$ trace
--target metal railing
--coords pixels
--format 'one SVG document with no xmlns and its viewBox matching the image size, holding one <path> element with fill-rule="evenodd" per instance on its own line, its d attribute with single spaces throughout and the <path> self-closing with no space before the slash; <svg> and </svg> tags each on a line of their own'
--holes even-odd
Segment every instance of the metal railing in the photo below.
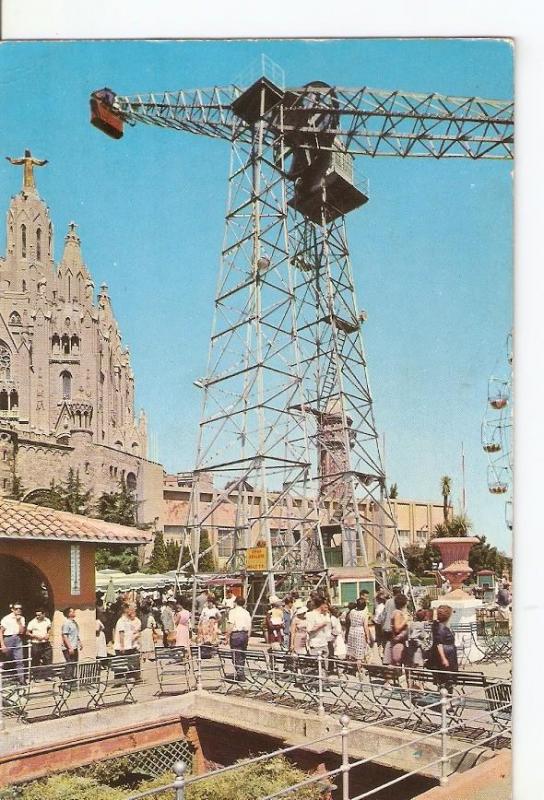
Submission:
<svg viewBox="0 0 544 800">
<path fill-rule="evenodd" d="M 378 719 L 354 723 L 344 714 L 339 718 L 340 729 L 321 737 L 200 775 L 188 775 L 185 765 L 176 764 L 174 782 L 133 796 L 131 800 L 160 795 L 168 791 L 176 791 L 176 800 L 183 799 L 187 787 L 198 781 L 206 780 L 238 768 L 288 754 L 303 747 L 326 743 L 342 757 L 340 766 L 327 772 L 310 776 L 299 784 L 294 784 L 262 799 L 269 800 L 285 796 L 299 788 L 334 778 L 342 781 L 342 800 L 362 800 L 385 788 L 436 766 L 440 783 L 447 783 L 452 758 L 464 755 L 475 748 L 495 747 L 499 739 L 507 740 L 511 725 L 510 682 L 488 679 L 481 675 L 481 686 L 460 694 L 449 693 L 445 687 L 424 689 L 410 673 L 401 672 L 401 677 L 407 677 L 407 685 L 388 684 L 385 672 L 383 684 L 372 684 L 370 673 L 368 681 L 363 681 L 360 674 L 340 676 L 340 670 L 352 662 L 330 659 L 320 653 L 314 656 L 299 656 L 294 666 L 284 651 L 215 650 L 220 660 L 202 658 L 206 645 L 193 645 L 191 649 L 192 658 L 179 659 L 179 654 L 173 653 L 173 664 L 190 665 L 194 689 L 190 689 L 186 670 L 180 670 L 180 681 L 186 680 L 188 691 L 203 692 L 209 673 L 219 680 L 219 688 L 226 681 L 244 692 L 245 681 L 236 679 L 245 668 L 250 676 L 247 698 L 263 696 L 264 688 L 277 692 L 277 703 L 281 706 L 282 686 L 302 690 L 304 710 L 312 709 L 321 717 L 325 714 L 327 701 L 337 697 L 328 709 L 329 716 L 335 708 L 338 695 L 330 695 L 331 687 L 340 691 L 341 705 L 355 712 L 358 702 L 365 718 L 368 710 L 378 711 Z M 350 776 L 353 769 L 424 743 L 435 742 L 440 755 L 386 783 L 355 796 L 350 795 Z M 399 744 L 388 746 L 366 758 L 350 761 L 349 737 L 385 725 L 399 724 L 406 736 L 409 723 L 409 737 Z M 478 729 L 478 737 L 463 749 L 456 735 L 484 719 L 486 723 Z M 2 670 L 0 670 L 0 733 L 3 729 L 2 708 Z M 433 730 L 423 733 L 421 723 L 428 722 L 430 713 Z M 428 672 L 431 679 L 444 677 L 445 673 Z M 230 660 L 235 671 L 226 675 L 226 665 Z M 387 695 L 394 698 L 393 711 L 388 706 Z M 467 719 L 462 716 L 467 709 L 474 713 Z M 11 681 L 17 676 L 15 664 L 12 668 Z M 341 697 L 348 688 L 353 694 Z M 242 663 L 241 656 L 247 657 L 246 664 Z M 331 664 L 338 671 L 330 673 Z M 492 694 L 486 692 L 490 686 Z"/>
<path fill-rule="evenodd" d="M 438 780 L 442 786 L 448 782 L 451 769 L 450 765 L 453 758 L 464 756 L 476 747 L 489 745 L 504 735 L 504 728 L 492 732 L 482 740 L 463 748 L 451 749 L 451 729 L 462 726 L 462 722 L 452 724 L 448 717 L 448 710 L 453 700 L 444 687 L 440 692 L 440 699 L 427 705 L 425 709 L 435 708 L 440 716 L 439 730 L 415 736 L 406 741 L 384 749 L 367 757 L 350 761 L 349 737 L 353 734 L 365 732 L 383 722 L 379 720 L 351 727 L 348 715 L 342 715 L 339 720 L 340 729 L 317 738 L 246 760 L 202 774 L 187 776 L 186 764 L 179 762 L 174 765 L 175 780 L 171 783 L 131 795 L 129 800 L 142 800 L 149 797 L 157 797 L 169 791 L 175 791 L 175 800 L 185 800 L 186 789 L 195 783 L 216 778 L 226 773 L 280 757 L 284 757 L 302 748 L 310 748 L 329 743 L 332 750 L 340 738 L 340 767 L 311 775 L 304 780 L 264 796 L 259 800 L 274 800 L 288 795 L 296 790 L 336 778 L 341 779 L 341 800 L 362 800 L 418 774 L 433 767 L 438 767 Z M 428 742 L 438 738 L 440 755 L 412 770 L 359 794 L 353 795 L 350 791 L 350 775 L 354 769 L 423 742 Z M 503 703 L 494 710 L 507 712 L 511 707 L 511 703 Z M 473 722 L 483 719 L 484 715 L 472 717 Z"/>
</svg>

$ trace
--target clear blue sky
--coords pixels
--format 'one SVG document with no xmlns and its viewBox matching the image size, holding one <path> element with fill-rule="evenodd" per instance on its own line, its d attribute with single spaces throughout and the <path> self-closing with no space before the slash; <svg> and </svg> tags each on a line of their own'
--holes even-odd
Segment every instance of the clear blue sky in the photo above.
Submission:
<svg viewBox="0 0 544 800">
<path fill-rule="evenodd" d="M 107 84 L 120 94 L 229 84 L 263 51 L 285 68 L 287 85 L 299 85 L 318 78 L 332 84 L 508 99 L 513 96 L 512 49 L 506 42 L 482 40 L 348 40 L 344 41 L 68 42 L 0 44 L 0 155 L 21 155 L 25 147 L 51 163 L 37 173 L 40 195 L 49 203 L 56 234 L 55 257 L 59 259 L 68 221 L 78 222 L 85 258 L 97 285 L 107 281 L 125 343 L 130 347 L 136 378 L 138 403 L 146 408 L 159 445 L 159 457 L 168 470 L 190 469 L 193 462 L 200 398 L 191 381 L 205 372 L 213 299 L 226 203 L 228 144 L 142 125 L 128 130 L 123 140 L 115 143 L 88 125 L 88 94 Z M 398 482 L 400 496 L 440 501 L 439 480 L 444 473 L 454 477 L 454 499 L 460 498 L 460 441 L 465 443 L 468 508 L 475 530 L 510 551 L 510 536 L 504 526 L 504 502 L 487 491 L 486 458 L 480 446 L 480 425 L 486 402 L 488 377 L 502 353 L 512 314 L 512 164 L 507 162 L 432 161 L 389 159 L 358 159 L 357 170 L 370 178 L 370 203 L 347 219 L 360 308 L 368 310 L 365 339 L 378 428 L 386 433 L 388 482 Z M 10 196 L 20 189 L 20 174 L 0 158 L 0 205 L 6 208 Z M 0 231 L 0 251 L 5 250 L 5 231 Z"/>
</svg>

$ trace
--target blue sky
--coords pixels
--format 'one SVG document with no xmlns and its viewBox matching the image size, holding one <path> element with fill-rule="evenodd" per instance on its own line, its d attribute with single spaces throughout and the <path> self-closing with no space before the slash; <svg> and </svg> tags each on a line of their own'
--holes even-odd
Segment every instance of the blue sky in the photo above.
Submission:
<svg viewBox="0 0 544 800">
<path fill-rule="evenodd" d="M 285 69 L 287 85 L 299 85 L 318 78 L 332 84 L 508 99 L 513 95 L 512 50 L 508 43 L 488 40 L 381 40 L 317 41 L 65 42 L 0 44 L 0 155 L 21 155 L 25 146 L 51 163 L 37 174 L 40 194 L 49 203 L 56 234 L 55 256 L 58 260 L 69 220 L 78 222 L 85 258 L 97 285 L 107 281 L 125 342 L 131 349 L 139 402 L 148 412 L 160 459 L 169 470 L 189 469 L 193 463 L 200 399 L 192 380 L 204 374 L 226 200 L 228 144 L 142 125 L 128 130 L 120 143 L 106 138 L 88 124 L 88 94 L 107 84 L 120 94 L 229 84 L 263 51 Z M 366 309 L 365 341 L 378 428 L 386 433 L 387 472 L 402 496 L 440 501 L 439 480 L 445 472 L 454 478 L 454 499 L 460 497 L 460 441 L 465 445 L 468 508 L 476 533 L 484 533 L 502 548 L 510 549 L 510 536 L 504 526 L 504 502 L 487 491 L 486 458 L 480 446 L 480 425 L 486 402 L 488 377 L 503 354 L 505 338 L 512 321 L 512 235 L 511 162 L 428 161 L 391 159 L 358 159 L 357 171 L 370 179 L 370 203 L 348 217 L 348 232 L 360 307 Z M 21 175 L 2 158 L 0 162 L 0 205 L 7 207 L 9 196 L 19 190 Z M 0 251 L 5 249 L 5 232 L 1 230 Z"/>
</svg>

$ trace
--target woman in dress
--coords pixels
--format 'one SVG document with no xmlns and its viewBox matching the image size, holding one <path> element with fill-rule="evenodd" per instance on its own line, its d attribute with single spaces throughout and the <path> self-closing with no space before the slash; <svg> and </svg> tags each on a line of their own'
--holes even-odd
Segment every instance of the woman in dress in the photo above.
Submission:
<svg viewBox="0 0 544 800">
<path fill-rule="evenodd" d="M 432 644 L 431 655 L 427 666 L 431 669 L 436 670 L 446 670 L 452 672 L 458 671 L 458 660 L 454 634 L 448 625 L 453 610 L 450 606 L 442 605 L 437 608 L 437 618 L 432 625 Z"/>
<path fill-rule="evenodd" d="M 306 607 L 299 607 L 296 612 L 291 624 L 290 637 L 290 650 L 297 655 L 307 655 L 307 636 L 306 613 Z"/>
<path fill-rule="evenodd" d="M 383 661 L 384 665 L 401 666 L 405 657 L 406 644 L 408 636 L 408 627 L 410 620 L 409 613 L 405 610 L 409 599 L 403 594 L 397 594 L 394 598 L 395 609 L 391 619 L 391 636 L 388 640 L 385 647 Z"/>
<path fill-rule="evenodd" d="M 157 624 L 151 609 L 150 603 L 145 603 L 142 607 L 140 616 L 141 624 L 141 635 L 140 640 L 142 661 L 146 661 L 153 656 L 155 648 L 155 633 L 157 628 Z"/>
<path fill-rule="evenodd" d="M 198 626 L 197 639 L 199 644 L 201 644 L 209 646 L 202 650 L 202 657 L 210 658 L 212 654 L 210 647 L 217 647 L 219 640 L 219 621 L 221 614 L 212 595 L 209 598 L 201 613 Z"/>
<path fill-rule="evenodd" d="M 175 647 L 184 647 L 189 653 L 190 649 L 190 631 L 191 613 L 187 610 L 185 602 L 182 599 L 176 606 L 176 612 L 174 616 L 175 630 L 176 637 L 175 642 Z"/>
<path fill-rule="evenodd" d="M 347 658 L 355 660 L 359 666 L 363 663 L 366 657 L 370 640 L 370 636 L 368 622 L 368 614 L 366 610 L 366 601 L 359 597 L 354 608 L 349 611 L 349 630 L 347 640 Z"/>
</svg>

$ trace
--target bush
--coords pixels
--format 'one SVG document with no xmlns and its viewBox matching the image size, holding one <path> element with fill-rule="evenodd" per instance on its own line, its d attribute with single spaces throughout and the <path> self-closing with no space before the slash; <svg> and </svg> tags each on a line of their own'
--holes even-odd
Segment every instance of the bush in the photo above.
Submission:
<svg viewBox="0 0 544 800">
<path fill-rule="evenodd" d="M 242 760 L 236 770 L 202 780 L 187 788 L 185 800 L 256 800 L 305 780 L 309 775 L 282 757 L 277 757 L 261 763 L 244 765 Z M 175 778 L 171 771 L 151 780 L 145 781 L 135 789 L 122 789 L 106 785 L 96 778 L 66 773 L 53 776 L 45 780 L 39 780 L 20 788 L 12 787 L 0 792 L 0 800 L 126 800 L 134 793 L 171 784 Z M 289 793 L 289 800 L 318 800 L 329 787 L 328 779 L 322 779 L 314 784 Z M 121 770 L 108 771 L 107 763 L 90 767 L 91 774 L 102 775 L 102 781 L 118 781 L 121 777 Z M 161 800 L 174 800 L 174 791 L 160 793 Z"/>
<path fill-rule="evenodd" d="M 250 764 L 220 775 L 199 781 L 186 789 L 187 800 L 257 800 L 306 779 L 308 775 L 281 756 L 256 764 Z M 289 800 L 319 800 L 328 785 L 327 778 L 288 794 Z M 171 773 L 144 783 L 140 785 L 139 791 L 161 786 L 174 781 Z M 161 800 L 174 800 L 174 791 L 161 794 Z"/>
<path fill-rule="evenodd" d="M 125 800 L 129 795 L 126 791 L 110 787 L 100 783 L 94 779 L 72 775 L 60 774 L 51 777 L 44 781 L 36 781 L 24 787 L 20 796 L 20 800 Z M 13 794 L 14 798 L 18 796 Z"/>
</svg>

